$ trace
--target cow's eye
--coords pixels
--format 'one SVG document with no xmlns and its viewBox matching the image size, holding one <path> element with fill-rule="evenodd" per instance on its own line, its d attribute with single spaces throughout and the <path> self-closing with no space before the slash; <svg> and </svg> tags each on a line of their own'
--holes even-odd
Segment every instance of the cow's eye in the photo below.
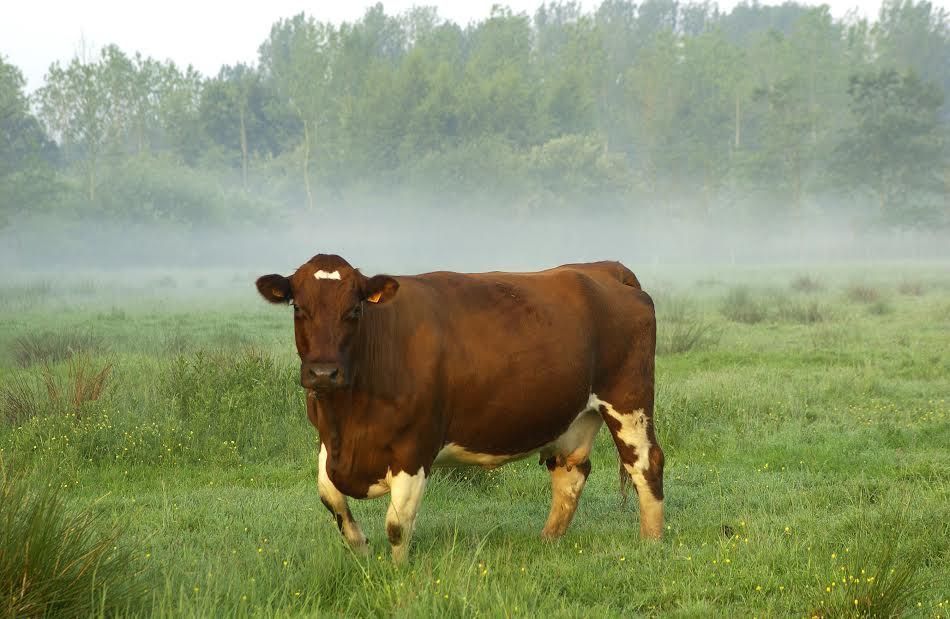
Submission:
<svg viewBox="0 0 950 619">
<path fill-rule="evenodd" d="M 349 320 L 357 320 L 361 317 L 362 313 L 362 302 L 356 305 L 347 313 L 346 318 Z"/>
</svg>

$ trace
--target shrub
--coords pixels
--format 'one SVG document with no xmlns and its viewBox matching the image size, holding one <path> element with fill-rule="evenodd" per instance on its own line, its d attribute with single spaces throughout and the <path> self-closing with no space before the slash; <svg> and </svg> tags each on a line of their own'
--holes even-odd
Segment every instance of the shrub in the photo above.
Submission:
<svg viewBox="0 0 950 619">
<path fill-rule="evenodd" d="M 71 617 L 109 615 L 133 611 L 144 599 L 143 588 L 130 554 L 119 543 L 119 530 L 104 524 L 98 516 L 87 509 L 70 513 L 57 485 L 33 484 L 21 473 L 11 474 L 0 461 L 0 617 L 66 616 Z"/>
<path fill-rule="evenodd" d="M 759 323 L 765 319 L 767 314 L 765 309 L 761 302 L 753 298 L 748 288 L 742 287 L 737 287 L 731 289 L 727 295 L 721 310 L 724 316 L 733 321 L 749 324 Z"/>
</svg>

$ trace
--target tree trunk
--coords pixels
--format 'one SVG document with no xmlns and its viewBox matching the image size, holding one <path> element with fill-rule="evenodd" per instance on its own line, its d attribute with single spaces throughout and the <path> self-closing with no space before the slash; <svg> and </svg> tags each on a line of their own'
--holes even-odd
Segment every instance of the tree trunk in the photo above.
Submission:
<svg viewBox="0 0 950 619">
<path fill-rule="evenodd" d="M 735 148 L 738 150 L 741 146 L 741 118 L 740 95 L 737 89 L 735 97 Z"/>
<path fill-rule="evenodd" d="M 248 162 L 248 148 L 246 131 L 245 112 L 245 108 L 242 106 L 239 107 L 240 131 L 240 142 L 242 154 L 242 186 L 244 191 L 247 192 Z"/>
<path fill-rule="evenodd" d="M 312 211 L 314 207 L 314 203 L 309 171 L 311 144 L 311 136 L 308 122 L 304 120 L 304 143 L 303 166 L 304 183 L 306 191 L 308 207 Z"/>
</svg>

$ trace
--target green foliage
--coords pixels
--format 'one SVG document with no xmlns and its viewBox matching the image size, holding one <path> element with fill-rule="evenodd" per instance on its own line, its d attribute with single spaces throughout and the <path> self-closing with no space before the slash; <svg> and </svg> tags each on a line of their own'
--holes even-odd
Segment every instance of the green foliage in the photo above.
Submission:
<svg viewBox="0 0 950 619">
<path fill-rule="evenodd" d="M 463 27 L 440 18 L 433 8 L 389 15 L 377 4 L 354 22 L 324 23 L 302 13 L 273 24 L 254 64 L 225 65 L 213 78 L 110 45 L 85 58 L 54 64 L 31 102 L 24 94 L 18 70 L 0 63 L 0 216 L 58 206 L 57 214 L 79 216 L 94 213 L 143 221 L 204 222 L 245 216 L 247 209 L 272 212 L 293 204 L 315 209 L 394 195 L 431 205 L 492 203 L 517 211 L 597 204 L 710 219 L 734 215 L 767 219 L 830 209 L 842 192 L 857 201 L 856 214 L 878 225 L 947 226 L 947 96 L 950 92 L 950 14 L 926 1 L 885 0 L 876 21 L 834 19 L 826 6 L 740 4 L 726 14 L 707 3 L 607 1 L 590 13 L 576 3 L 548 3 L 531 15 L 496 6 L 486 18 Z"/>
<path fill-rule="evenodd" d="M 942 176 L 946 170 L 947 152 L 939 111 L 944 101 L 944 96 L 935 84 L 924 82 L 912 73 L 903 75 L 892 69 L 885 69 L 881 71 L 852 75 L 848 90 L 856 124 L 848 129 L 837 150 L 839 167 L 851 186 L 857 189 L 868 187 L 875 196 L 881 217 L 899 218 L 905 213 L 893 211 L 902 207 L 913 207 L 907 200 L 919 200 L 922 192 L 927 195 L 940 194 L 946 190 Z M 946 216 L 940 200 L 925 218 L 928 209 L 915 206 L 913 221 L 918 224 L 930 224 Z"/>
<path fill-rule="evenodd" d="M 145 590 L 136 563 L 121 542 L 118 530 L 88 508 L 78 510 L 69 506 L 61 488 L 10 469 L 7 463 L 0 461 L 0 616 L 7 618 L 59 616 L 73 617 L 137 612 L 145 597 Z"/>
<path fill-rule="evenodd" d="M 53 164 L 57 155 L 56 145 L 48 139 L 39 122 L 31 112 L 28 98 L 24 92 L 25 83 L 21 72 L 0 56 L 0 227 L 5 225 L 9 217 L 24 211 L 46 207 L 55 196 L 58 186 L 53 177 Z"/>
</svg>

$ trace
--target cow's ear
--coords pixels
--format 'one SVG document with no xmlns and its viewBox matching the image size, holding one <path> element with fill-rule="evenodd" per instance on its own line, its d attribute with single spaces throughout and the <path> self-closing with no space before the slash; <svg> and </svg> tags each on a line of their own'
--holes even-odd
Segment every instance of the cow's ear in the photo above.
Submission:
<svg viewBox="0 0 950 619">
<path fill-rule="evenodd" d="M 279 304 L 287 304 L 292 302 L 292 292 L 290 280 L 283 276 L 276 274 L 271 274 L 260 277 L 256 281 L 256 285 L 259 292 L 264 299 L 272 303 Z"/>
<path fill-rule="evenodd" d="M 378 304 L 387 302 L 394 297 L 399 287 L 399 283 L 394 278 L 384 275 L 377 275 L 367 279 L 363 286 L 363 298 L 368 302 Z"/>
</svg>

